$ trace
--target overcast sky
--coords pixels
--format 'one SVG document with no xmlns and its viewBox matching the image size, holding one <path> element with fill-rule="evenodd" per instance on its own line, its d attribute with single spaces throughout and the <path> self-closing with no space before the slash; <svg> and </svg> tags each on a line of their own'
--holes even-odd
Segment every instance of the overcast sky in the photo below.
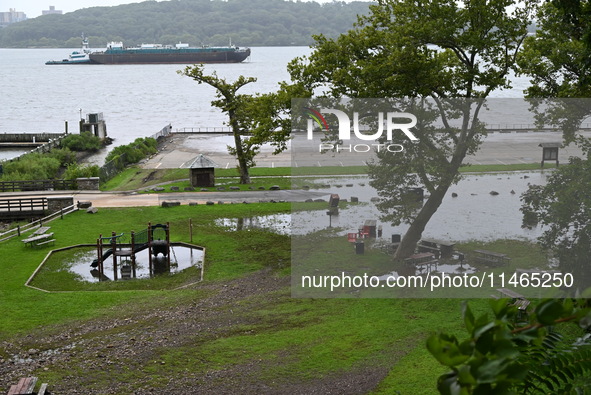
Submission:
<svg viewBox="0 0 591 395">
<path fill-rule="evenodd" d="M 72 12 L 79 9 L 100 6 L 113 6 L 121 4 L 137 3 L 142 1 L 126 0 L 3 0 L 0 1 L 1 7 L 0 11 L 5 12 L 9 11 L 11 8 L 26 14 L 28 18 L 34 18 L 41 15 L 42 10 L 48 10 L 50 5 L 54 5 L 56 10 L 61 10 L 65 13 Z M 316 2 L 323 3 L 331 2 L 333 0 L 316 0 Z M 352 0 L 344 0 L 348 2 Z"/>
</svg>

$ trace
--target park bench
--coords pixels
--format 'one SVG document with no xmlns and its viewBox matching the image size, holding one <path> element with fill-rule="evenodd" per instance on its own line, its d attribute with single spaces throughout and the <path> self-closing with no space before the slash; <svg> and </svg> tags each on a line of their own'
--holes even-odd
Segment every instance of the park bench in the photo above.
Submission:
<svg viewBox="0 0 591 395">
<path fill-rule="evenodd" d="M 50 244 L 54 245 L 56 240 L 57 239 L 52 239 L 44 241 L 43 241 L 36 244 L 36 246 L 40 246 L 48 244 Z"/>
<path fill-rule="evenodd" d="M 474 250 L 475 257 L 475 261 L 481 263 L 485 264 L 489 266 L 498 266 L 505 265 L 509 263 L 510 259 L 506 254 L 503 254 L 485 250 Z"/>
<path fill-rule="evenodd" d="M 425 253 L 420 253 L 412 255 L 404 260 L 406 264 L 413 265 L 418 265 L 438 263 L 434 254 L 433 253 L 423 252 Z"/>
<path fill-rule="evenodd" d="M 38 379 L 37 377 L 27 377 L 25 378 L 21 378 L 17 384 L 11 386 L 7 395 L 49 395 L 49 392 L 47 390 L 48 384 L 43 382 L 35 393 L 35 389 Z"/>
</svg>

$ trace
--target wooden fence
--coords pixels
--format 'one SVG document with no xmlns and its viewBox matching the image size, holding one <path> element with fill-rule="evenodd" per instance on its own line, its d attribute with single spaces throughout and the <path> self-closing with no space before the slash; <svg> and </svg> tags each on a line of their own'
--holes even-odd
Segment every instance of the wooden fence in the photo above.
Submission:
<svg viewBox="0 0 591 395">
<path fill-rule="evenodd" d="M 27 181 L 8 181 L 0 182 L 0 192 L 32 191 L 55 190 L 73 190 L 77 189 L 77 184 L 76 180 L 31 180 Z"/>
</svg>

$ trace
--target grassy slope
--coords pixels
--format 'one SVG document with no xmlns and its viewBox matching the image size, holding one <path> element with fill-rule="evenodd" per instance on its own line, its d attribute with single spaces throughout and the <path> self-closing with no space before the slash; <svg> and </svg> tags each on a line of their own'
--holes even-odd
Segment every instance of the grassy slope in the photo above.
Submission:
<svg viewBox="0 0 591 395">
<path fill-rule="evenodd" d="M 445 370 L 425 351 L 424 340 L 432 331 L 460 332 L 463 327 L 458 300 L 391 300 L 373 299 L 339 300 L 291 299 L 288 294 L 269 297 L 265 306 L 250 312 L 258 323 L 226 336 L 184 349 L 162 350 L 162 357 L 189 362 L 191 353 L 207 354 L 208 364 L 220 368 L 253 358 L 272 359 L 289 350 L 297 358 L 277 364 L 262 373 L 267 376 L 306 380 L 334 372 L 343 372 L 363 365 L 387 367 L 389 374 L 374 392 L 382 394 L 401 393 L 434 393 L 436 378 Z M 254 232 L 227 232 L 212 225 L 213 218 L 222 217 L 245 217 L 289 210 L 288 204 L 237 205 L 160 208 L 101 209 L 96 215 L 77 213 L 50 223 L 57 238 L 56 248 L 81 243 L 92 243 L 100 233 L 124 232 L 145 227 L 147 223 L 171 222 L 173 241 L 189 241 L 189 217 L 194 220 L 194 244 L 206 246 L 206 281 L 221 281 L 243 275 L 266 266 L 276 267 L 279 260 L 289 261 L 289 242 L 287 238 Z M 139 306 L 156 300 L 164 307 L 184 299 L 200 298 L 195 292 L 142 290 L 114 292 L 80 292 L 48 294 L 26 288 L 23 284 L 45 256 L 47 249 L 26 249 L 18 239 L 1 244 L 0 280 L 0 340 L 28 333 L 43 325 L 51 327 L 96 317 L 124 316 L 126 310 L 117 307 L 132 304 Z M 485 310 L 487 301 L 475 300 L 470 303 L 477 312 Z M 180 362 L 177 372 L 172 365 L 170 374 L 181 374 L 185 366 Z M 283 176 L 283 171 L 276 169 L 264 175 Z M 41 377 L 54 377 L 51 372 L 40 372 Z M 180 277 L 179 282 L 191 280 Z"/>
</svg>

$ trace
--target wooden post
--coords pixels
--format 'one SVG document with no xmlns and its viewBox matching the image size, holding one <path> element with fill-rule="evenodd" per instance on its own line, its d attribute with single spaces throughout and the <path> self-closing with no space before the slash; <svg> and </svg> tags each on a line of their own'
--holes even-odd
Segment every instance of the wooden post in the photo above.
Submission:
<svg viewBox="0 0 591 395">
<path fill-rule="evenodd" d="M 20 225 L 17 225 L 17 233 L 20 238 L 21 234 Z"/>
<path fill-rule="evenodd" d="M 136 266 L 135 247 L 135 232 L 131 230 L 131 256 L 132 272 L 133 278 L 136 278 Z"/>
<path fill-rule="evenodd" d="M 116 240 L 116 233 L 112 231 L 111 244 L 113 260 L 113 263 L 114 281 L 118 281 L 117 266 L 117 257 L 116 250 L 117 246 L 116 245 L 117 241 Z"/>
<path fill-rule="evenodd" d="M 153 275 L 153 268 L 152 249 L 152 227 L 150 221 L 148 224 L 148 245 L 149 265 L 149 272 L 151 278 Z"/>
<path fill-rule="evenodd" d="M 190 235 L 190 242 L 193 243 L 193 228 L 192 219 L 189 219 Z"/>
<path fill-rule="evenodd" d="M 103 280 L 104 271 L 102 255 L 102 234 L 100 234 L 98 239 L 97 240 L 97 255 L 98 263 L 99 277 L 99 281 Z"/>
<path fill-rule="evenodd" d="M 167 268 L 170 273 L 170 260 L 171 250 L 170 243 L 170 239 L 169 222 L 167 222 L 166 225 L 166 238 L 167 258 Z"/>
</svg>

